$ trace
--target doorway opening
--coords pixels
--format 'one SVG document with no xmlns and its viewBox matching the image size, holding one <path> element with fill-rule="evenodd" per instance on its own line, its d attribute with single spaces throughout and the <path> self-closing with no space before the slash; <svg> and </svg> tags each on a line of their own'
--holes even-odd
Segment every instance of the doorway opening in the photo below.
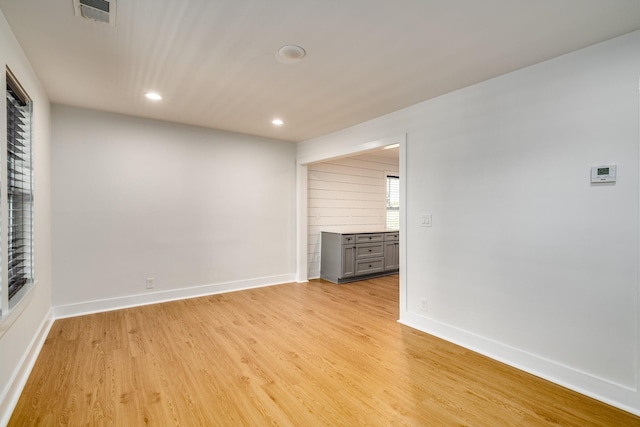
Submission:
<svg viewBox="0 0 640 427">
<path fill-rule="evenodd" d="M 321 261 L 320 239 L 321 231 L 331 231 L 342 232 L 346 230 L 357 232 L 364 232 L 372 230 L 398 230 L 400 226 L 400 148 L 398 143 L 374 149 L 310 163 L 306 165 L 306 221 L 306 256 L 307 262 L 305 266 L 306 279 L 319 278 Z"/>
</svg>

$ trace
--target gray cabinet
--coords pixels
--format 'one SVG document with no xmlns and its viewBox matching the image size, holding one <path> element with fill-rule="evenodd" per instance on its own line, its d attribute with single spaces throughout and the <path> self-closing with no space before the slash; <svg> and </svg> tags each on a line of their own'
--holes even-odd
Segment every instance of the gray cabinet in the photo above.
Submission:
<svg viewBox="0 0 640 427">
<path fill-rule="evenodd" d="M 399 232 L 359 233 L 345 233 L 321 232 L 321 278 L 336 283 L 343 283 L 370 277 L 397 273 L 399 268 Z"/>
<path fill-rule="evenodd" d="M 342 263 L 340 268 L 341 276 L 346 278 L 351 277 L 355 275 L 355 251 L 356 249 L 355 244 L 344 244 L 341 249 Z"/>
<path fill-rule="evenodd" d="M 399 268 L 399 233 L 385 233 L 384 251 L 384 255 L 385 263 L 384 267 L 385 271 L 397 271 Z"/>
</svg>

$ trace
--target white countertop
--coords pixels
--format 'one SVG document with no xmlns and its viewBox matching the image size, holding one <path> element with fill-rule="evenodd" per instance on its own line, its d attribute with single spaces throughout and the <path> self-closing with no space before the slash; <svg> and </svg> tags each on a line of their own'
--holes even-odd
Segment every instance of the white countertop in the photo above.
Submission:
<svg viewBox="0 0 640 427">
<path fill-rule="evenodd" d="M 322 230 L 322 232 L 325 232 L 341 234 L 368 234 L 383 233 L 387 233 L 400 232 L 396 229 L 382 229 L 378 228 L 366 229 L 360 229 L 358 230 L 346 228 L 342 229 L 325 230 Z"/>
</svg>

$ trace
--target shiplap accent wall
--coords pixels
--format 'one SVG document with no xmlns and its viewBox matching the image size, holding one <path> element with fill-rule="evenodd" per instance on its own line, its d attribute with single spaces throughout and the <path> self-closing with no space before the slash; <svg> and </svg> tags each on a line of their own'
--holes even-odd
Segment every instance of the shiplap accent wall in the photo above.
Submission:
<svg viewBox="0 0 640 427">
<path fill-rule="evenodd" d="M 320 231 L 342 230 L 347 228 L 356 231 L 385 228 L 386 202 L 386 173 L 399 174 L 399 163 L 397 154 L 393 156 L 381 151 L 357 156 L 308 165 L 308 278 L 316 278 L 320 276 Z"/>
</svg>

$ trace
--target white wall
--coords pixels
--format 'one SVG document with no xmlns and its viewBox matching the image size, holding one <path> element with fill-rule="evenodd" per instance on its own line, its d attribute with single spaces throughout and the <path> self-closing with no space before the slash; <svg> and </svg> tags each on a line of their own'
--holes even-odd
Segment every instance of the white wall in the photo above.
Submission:
<svg viewBox="0 0 640 427">
<path fill-rule="evenodd" d="M 399 174 L 399 162 L 397 156 L 395 159 L 374 152 L 352 157 L 336 159 L 309 165 L 307 170 L 308 180 L 308 278 L 316 278 L 320 277 L 320 232 L 347 229 L 356 231 L 381 230 L 386 229 L 386 173 Z"/>
<path fill-rule="evenodd" d="M 10 68 L 33 101 L 33 116 L 32 131 L 34 146 L 34 248 L 36 285 L 28 295 L 9 313 L 5 312 L 0 320 L 0 426 L 5 424 L 16 402 L 45 337 L 51 324 L 51 226 L 50 203 L 50 123 L 49 101 L 46 94 L 14 36 L 4 16 L 0 11 L 0 79 L 4 93 L 6 67 Z M 6 129 L 5 98 L 1 96 L 0 132 L 2 139 L 6 141 Z"/>
<path fill-rule="evenodd" d="M 407 132 L 406 164 L 401 164 L 406 199 L 403 244 L 406 262 L 401 279 L 401 322 L 442 337 L 616 405 L 640 414 L 638 383 L 639 309 L 638 305 L 639 125 L 640 31 L 472 86 L 330 135 L 299 144 L 298 161 L 326 152 L 328 157 L 382 137 Z M 590 167 L 601 164 L 618 164 L 618 182 L 614 185 L 590 185 Z M 433 214 L 433 228 L 419 227 L 421 213 Z M 420 297 L 428 298 L 428 313 L 419 312 Z"/>
<path fill-rule="evenodd" d="M 295 144 L 200 128 L 55 105 L 52 109 L 53 154 L 52 159 L 53 206 L 54 302 L 57 317 L 136 304 L 290 281 L 294 279 Z M 145 290 L 145 278 L 155 278 L 155 290 Z"/>
</svg>

